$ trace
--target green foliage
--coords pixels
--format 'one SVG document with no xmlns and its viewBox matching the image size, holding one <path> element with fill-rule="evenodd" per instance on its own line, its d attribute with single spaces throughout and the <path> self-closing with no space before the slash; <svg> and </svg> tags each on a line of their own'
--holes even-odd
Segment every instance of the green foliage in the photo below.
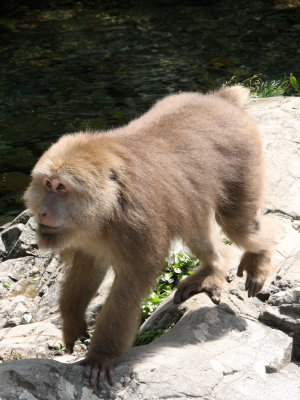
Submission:
<svg viewBox="0 0 300 400">
<path fill-rule="evenodd" d="M 141 333 L 137 334 L 134 341 L 133 346 L 139 346 L 148 344 L 154 340 L 156 338 L 160 336 L 168 330 L 166 329 L 160 329 L 162 330 L 152 331 L 148 331 Z"/>
<path fill-rule="evenodd" d="M 192 259 L 189 255 L 184 252 L 177 254 L 173 256 L 167 261 L 167 265 L 164 272 L 157 278 L 156 283 L 154 288 L 150 294 L 145 300 L 142 305 L 142 309 L 141 322 L 142 323 L 154 312 L 157 307 L 171 292 L 180 280 L 186 276 L 192 273 L 193 268 L 198 264 L 198 260 Z"/>
<path fill-rule="evenodd" d="M 295 76 L 294 77 L 292 73 L 290 75 L 290 83 L 293 88 L 298 96 L 300 95 L 300 85 L 297 80 Z"/>
<path fill-rule="evenodd" d="M 63 344 L 65 343 L 59 342 L 58 343 L 58 349 L 59 353 L 63 354 L 64 352 L 65 354 L 66 349 L 65 345 Z"/>
<path fill-rule="evenodd" d="M 252 77 L 242 82 L 251 89 L 251 96 L 264 98 L 269 97 L 281 96 L 285 94 L 290 85 L 290 81 L 285 77 L 281 82 L 280 80 L 264 81 L 257 75 L 253 75 Z"/>
<path fill-rule="evenodd" d="M 9 289 L 11 285 L 11 283 L 9 282 L 3 282 L 3 286 L 7 289 Z"/>
<path fill-rule="evenodd" d="M 235 84 L 242 84 L 242 85 L 250 88 L 250 97 L 259 97 L 263 98 L 287 95 L 292 96 L 300 96 L 300 85 L 295 76 L 291 73 L 289 78 L 285 78 L 281 80 L 264 81 L 260 76 L 256 74 L 251 77 L 241 81 L 235 76 L 234 76 L 222 86 L 231 86 Z"/>
<path fill-rule="evenodd" d="M 142 307 L 141 324 L 153 313 L 158 306 L 172 291 L 180 280 L 191 274 L 194 268 L 198 265 L 199 261 L 197 259 L 191 258 L 186 252 L 181 252 L 169 258 L 166 263 L 166 267 L 164 271 L 156 280 L 155 286 L 149 296 L 143 301 Z M 147 331 L 142 333 L 138 333 L 134 341 L 134 346 L 146 345 L 167 331 L 167 328 L 154 331 Z"/>
</svg>

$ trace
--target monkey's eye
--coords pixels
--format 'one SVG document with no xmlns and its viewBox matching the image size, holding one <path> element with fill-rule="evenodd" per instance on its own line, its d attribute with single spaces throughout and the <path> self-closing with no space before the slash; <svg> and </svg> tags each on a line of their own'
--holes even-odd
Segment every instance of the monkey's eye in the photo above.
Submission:
<svg viewBox="0 0 300 400">
<path fill-rule="evenodd" d="M 48 191 L 52 191 L 52 190 L 56 192 L 65 193 L 67 192 L 67 189 L 65 185 L 63 184 L 59 178 L 46 178 L 48 177 L 44 178 L 43 183 L 44 188 Z"/>
<path fill-rule="evenodd" d="M 44 185 L 47 189 L 51 189 L 52 186 L 50 180 L 46 179 L 44 183 Z"/>
</svg>

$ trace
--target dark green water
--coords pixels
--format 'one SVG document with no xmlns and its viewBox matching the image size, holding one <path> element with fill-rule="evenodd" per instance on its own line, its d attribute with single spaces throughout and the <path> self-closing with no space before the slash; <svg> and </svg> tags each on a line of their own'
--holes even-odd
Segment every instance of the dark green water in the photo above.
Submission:
<svg viewBox="0 0 300 400">
<path fill-rule="evenodd" d="M 299 47 L 300 19 L 299 1 L 231 1 L 227 0 L 195 1 L 108 1 L 35 1 L 1 0 L 0 33 L 1 38 L 0 115 L 1 120 L 0 139 L 0 223 L 10 219 L 23 209 L 21 198 L 30 170 L 41 153 L 45 149 L 63 133 L 89 128 L 103 129 L 122 124 L 143 112 L 158 98 L 168 93 L 187 90 L 205 91 L 219 86 L 234 77 L 240 82 L 258 73 L 265 80 L 281 79 L 292 72 L 300 80 Z"/>
</svg>

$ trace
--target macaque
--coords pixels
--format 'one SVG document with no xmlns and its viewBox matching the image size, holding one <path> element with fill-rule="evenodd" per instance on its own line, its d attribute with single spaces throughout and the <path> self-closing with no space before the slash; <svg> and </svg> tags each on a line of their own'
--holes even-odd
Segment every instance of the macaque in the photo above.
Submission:
<svg viewBox="0 0 300 400">
<path fill-rule="evenodd" d="M 262 288 L 271 267 L 270 259 L 274 245 L 274 230 L 268 217 L 260 215 L 259 211 L 263 204 L 264 180 L 264 167 L 261 141 L 256 125 L 242 109 L 249 91 L 241 86 L 233 86 L 205 95 L 197 93 L 183 93 L 168 96 L 159 101 L 145 114 L 123 127 L 103 132 L 81 132 L 63 136 L 43 154 L 32 171 L 32 181 L 24 196 L 26 204 L 36 217 L 38 224 L 38 240 L 40 247 L 58 251 L 67 266 L 60 298 L 60 309 L 63 322 L 63 335 L 67 351 L 72 352 L 75 341 L 88 333 L 84 312 L 111 264 L 116 275 L 110 294 L 97 319 L 94 333 L 85 360 L 85 375 L 93 386 L 101 387 L 106 379 L 111 383 L 113 366 L 120 361 L 133 340 L 139 319 L 141 302 L 150 290 L 167 257 L 171 242 L 179 237 L 202 262 L 201 268 L 180 283 L 174 298 L 175 303 L 180 303 L 196 293 L 206 292 L 214 303 L 219 304 L 228 264 L 224 245 L 220 239 L 218 225 L 234 243 L 245 249 L 238 270 L 238 276 L 242 277 L 244 270 L 247 275 L 245 287 L 249 296 L 255 296 Z"/>
</svg>

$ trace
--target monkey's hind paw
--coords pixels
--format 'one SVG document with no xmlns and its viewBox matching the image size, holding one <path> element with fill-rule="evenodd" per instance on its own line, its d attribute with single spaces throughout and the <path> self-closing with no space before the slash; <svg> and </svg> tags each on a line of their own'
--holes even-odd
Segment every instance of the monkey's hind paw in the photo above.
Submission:
<svg viewBox="0 0 300 400">
<path fill-rule="evenodd" d="M 265 280 L 258 276 L 254 273 L 250 271 L 248 273 L 247 271 L 247 276 L 245 284 L 245 290 L 248 291 L 248 297 L 255 297 L 257 293 L 259 293 L 261 290 L 264 284 Z"/>
<path fill-rule="evenodd" d="M 89 381 L 91 388 L 96 386 L 99 390 L 103 389 L 106 380 L 112 387 L 114 378 L 113 363 L 109 361 L 101 362 L 86 360 L 84 360 L 80 363 L 85 366 L 85 371 L 84 375 Z"/>
<path fill-rule="evenodd" d="M 259 293 L 263 287 L 269 272 L 272 268 L 271 266 L 269 257 L 263 252 L 259 253 L 255 253 L 245 252 L 241 260 L 237 273 L 237 277 L 243 277 L 244 270 L 247 272 L 247 276 L 245 284 L 245 290 L 248 291 L 248 297 L 255 297 L 257 293 Z"/>
<path fill-rule="evenodd" d="M 219 287 L 213 286 L 209 287 L 205 287 L 195 282 L 196 283 L 193 283 L 181 284 L 177 290 L 174 297 L 174 304 L 178 304 L 186 300 L 194 295 L 199 293 L 204 292 L 209 296 L 213 303 L 218 304 L 220 303 L 221 297 L 221 290 Z"/>
</svg>

